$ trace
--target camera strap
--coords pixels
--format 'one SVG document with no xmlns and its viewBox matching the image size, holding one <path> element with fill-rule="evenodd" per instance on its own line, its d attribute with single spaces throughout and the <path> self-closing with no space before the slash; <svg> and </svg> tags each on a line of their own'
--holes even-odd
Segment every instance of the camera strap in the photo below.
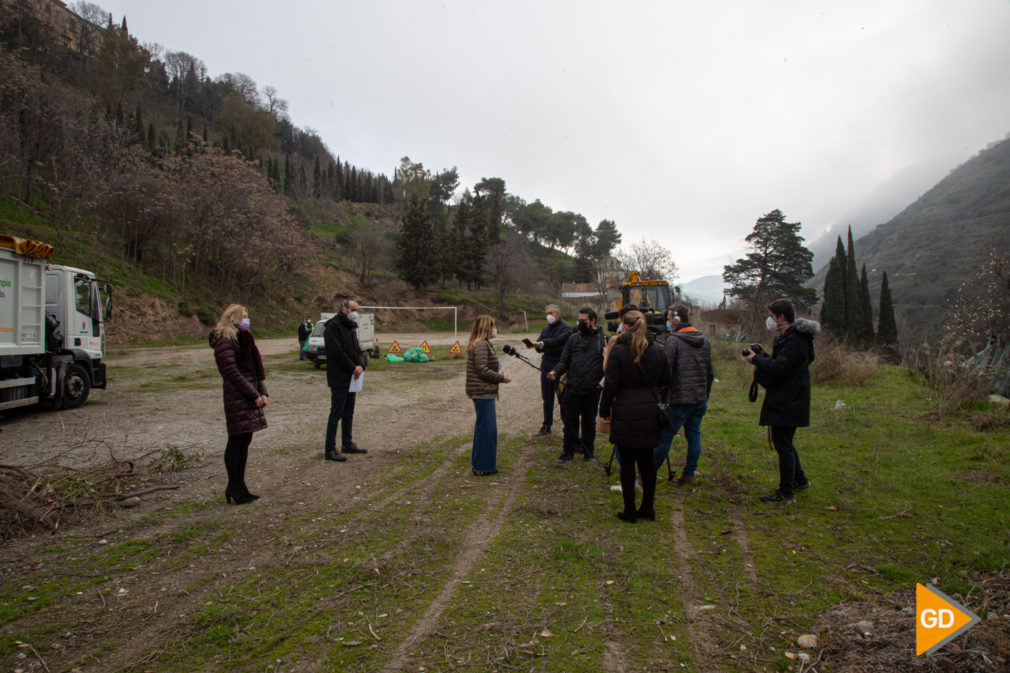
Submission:
<svg viewBox="0 0 1010 673">
<path fill-rule="evenodd" d="M 756 370 L 755 370 L 750 388 L 748 394 L 748 401 L 753 403 L 758 399 L 759 389 L 757 379 L 757 374 Z"/>
</svg>

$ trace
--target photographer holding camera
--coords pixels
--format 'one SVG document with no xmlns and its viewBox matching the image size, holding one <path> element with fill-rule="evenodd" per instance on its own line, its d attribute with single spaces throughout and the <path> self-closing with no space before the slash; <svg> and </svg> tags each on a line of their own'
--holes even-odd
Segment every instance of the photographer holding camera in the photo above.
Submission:
<svg viewBox="0 0 1010 673">
<path fill-rule="evenodd" d="M 754 346 L 744 350 L 743 354 L 747 361 L 755 366 L 755 379 L 766 391 L 759 422 L 761 426 L 770 426 L 771 439 L 779 458 L 780 483 L 775 493 L 761 497 L 762 502 L 773 504 L 786 504 L 795 502 L 794 491 L 808 488 L 810 483 L 802 468 L 793 440 L 797 427 L 808 427 L 810 414 L 810 384 L 809 365 L 814 359 L 813 337 L 820 332 L 820 325 L 814 321 L 795 318 L 795 310 L 790 300 L 782 298 L 769 303 L 766 326 L 777 333 L 770 357 Z"/>
</svg>

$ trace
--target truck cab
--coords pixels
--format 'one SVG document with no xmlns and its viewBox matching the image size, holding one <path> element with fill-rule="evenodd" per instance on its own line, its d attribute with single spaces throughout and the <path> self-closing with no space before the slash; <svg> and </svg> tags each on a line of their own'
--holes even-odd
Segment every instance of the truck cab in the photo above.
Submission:
<svg viewBox="0 0 1010 673">
<path fill-rule="evenodd" d="M 665 311 L 673 302 L 669 283 L 665 280 L 658 279 L 654 280 L 648 277 L 642 279 L 637 269 L 629 272 L 621 287 L 621 301 L 619 309 L 628 304 L 635 304 L 644 315 L 648 329 L 655 333 L 665 332 Z M 608 329 L 611 333 L 615 333 L 618 327 L 619 311 L 605 314 L 608 321 Z"/>
<path fill-rule="evenodd" d="M 105 388 L 107 384 L 104 356 L 105 321 L 111 308 L 111 285 L 98 280 L 92 272 L 72 267 L 49 264 L 54 248 L 44 243 L 0 235 L 0 410 L 45 402 L 55 409 L 74 409 L 85 403 L 92 388 Z M 103 307 L 103 292 L 107 298 Z"/>
</svg>

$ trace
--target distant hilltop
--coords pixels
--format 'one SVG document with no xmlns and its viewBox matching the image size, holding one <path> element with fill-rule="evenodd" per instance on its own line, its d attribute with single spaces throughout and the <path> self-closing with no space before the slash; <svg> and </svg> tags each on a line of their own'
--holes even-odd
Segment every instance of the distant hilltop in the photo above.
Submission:
<svg viewBox="0 0 1010 673">
<path fill-rule="evenodd" d="M 101 34 L 103 27 L 81 17 L 69 9 L 65 3 L 58 0 L 0 0 L 0 25 L 14 27 L 25 32 L 47 31 L 49 42 L 86 56 L 94 56 L 101 44 Z"/>
</svg>

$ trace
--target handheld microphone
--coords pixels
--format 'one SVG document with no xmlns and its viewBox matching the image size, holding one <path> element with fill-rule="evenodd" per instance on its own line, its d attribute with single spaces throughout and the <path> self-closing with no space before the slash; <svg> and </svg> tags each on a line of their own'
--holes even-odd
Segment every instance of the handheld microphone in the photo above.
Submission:
<svg viewBox="0 0 1010 673">
<path fill-rule="evenodd" d="M 518 354 L 514 347 L 508 344 L 503 346 L 503 352 L 509 355 L 518 356 Z"/>
</svg>

